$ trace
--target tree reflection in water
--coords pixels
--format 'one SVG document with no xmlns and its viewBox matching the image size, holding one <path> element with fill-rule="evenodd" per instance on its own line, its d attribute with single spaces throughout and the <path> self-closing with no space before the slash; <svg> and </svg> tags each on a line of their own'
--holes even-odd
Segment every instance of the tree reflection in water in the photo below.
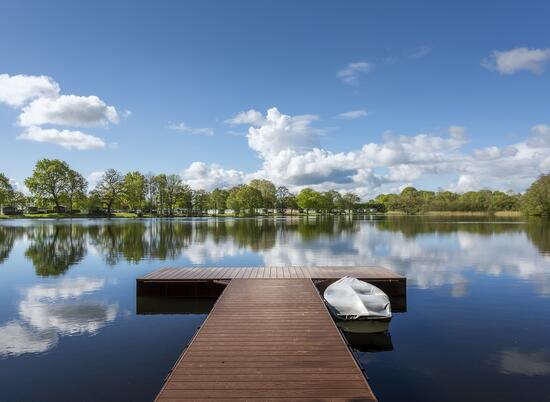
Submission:
<svg viewBox="0 0 550 402">
<path fill-rule="evenodd" d="M 86 244 L 86 236 L 87 232 L 86 227 L 79 225 L 57 225 L 41 224 L 27 228 L 26 232 L 29 242 L 29 246 L 24 255 L 31 260 L 38 276 L 53 276 L 62 274 L 72 266 L 79 263 L 84 257 L 87 251 Z"/>
<path fill-rule="evenodd" d="M 412 278 L 429 264 L 452 267 L 475 264 L 481 270 L 486 259 L 474 245 L 482 241 L 488 249 L 503 245 L 497 241 L 507 236 L 522 242 L 517 251 L 526 259 L 530 244 L 536 247 L 539 257 L 550 253 L 550 222 L 542 219 L 512 219 L 496 221 L 492 218 L 400 217 L 383 217 L 360 219 L 326 217 L 295 218 L 195 219 L 95 220 L 64 222 L 27 221 L 18 226 L 15 221 L 0 225 L 0 264 L 6 261 L 17 239 L 24 239 L 26 248 L 25 255 L 32 263 L 38 276 L 54 276 L 63 274 L 72 266 L 82 261 L 90 247 L 110 265 L 115 265 L 122 261 L 134 263 L 149 259 L 162 260 L 176 260 L 182 258 L 197 264 L 208 263 L 245 252 L 258 254 L 266 265 L 328 265 L 384 264 L 403 273 Z M 505 268 L 507 263 L 493 255 L 494 263 Z M 423 265 L 413 266 L 411 262 L 421 255 Z M 457 244 L 452 247 L 435 239 L 453 241 Z M 514 244 L 505 247 L 511 252 Z M 435 241 L 426 242 L 430 236 Z"/>
</svg>

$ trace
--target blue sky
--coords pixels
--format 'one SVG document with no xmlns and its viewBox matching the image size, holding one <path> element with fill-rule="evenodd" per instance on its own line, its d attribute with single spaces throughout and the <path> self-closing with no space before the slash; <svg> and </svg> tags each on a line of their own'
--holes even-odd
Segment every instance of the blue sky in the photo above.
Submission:
<svg viewBox="0 0 550 402">
<path fill-rule="evenodd" d="M 261 176 L 296 190 L 306 185 L 321 189 L 355 190 L 366 198 L 411 184 L 427 189 L 448 188 L 460 191 L 482 188 L 522 191 L 538 174 L 550 171 L 550 26 L 550 3 L 544 1 L 472 2 L 385 2 L 251 1 L 141 2 L 138 7 L 132 2 L 2 2 L 0 9 L 0 170 L 20 184 L 39 158 L 61 158 L 93 181 L 105 168 L 178 173 L 194 187 L 229 186 Z M 256 111 L 236 120 L 240 112 Z"/>
</svg>

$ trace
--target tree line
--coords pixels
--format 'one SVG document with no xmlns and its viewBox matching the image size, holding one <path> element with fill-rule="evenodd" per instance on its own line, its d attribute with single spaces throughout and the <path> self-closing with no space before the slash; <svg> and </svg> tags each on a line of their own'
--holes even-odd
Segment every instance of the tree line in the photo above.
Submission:
<svg viewBox="0 0 550 402">
<path fill-rule="evenodd" d="M 42 159 L 36 163 L 31 176 L 24 181 L 31 195 L 15 190 L 6 176 L 0 172 L 0 215 L 6 206 L 22 209 L 41 209 L 58 212 L 75 212 L 85 211 L 90 214 L 104 214 L 111 215 L 114 210 L 119 210 L 163 216 L 171 216 L 177 213 L 202 213 L 210 209 L 220 213 L 227 210 L 237 213 L 255 213 L 257 209 L 298 210 L 322 212 L 341 212 L 361 209 L 376 212 L 400 211 L 407 214 L 416 214 L 432 211 L 479 211 L 484 212 L 521 210 L 530 215 L 550 215 L 550 174 L 540 176 L 523 195 L 517 193 L 485 190 L 456 193 L 449 191 L 427 191 L 409 187 L 402 190 L 400 194 L 382 194 L 363 204 L 359 196 L 351 192 L 343 194 L 335 190 L 320 192 L 306 187 L 295 195 L 283 186 L 277 187 L 268 180 L 256 179 L 229 189 L 217 188 L 210 192 L 202 189 L 192 189 L 176 174 L 156 174 L 134 171 L 124 174 L 114 169 L 109 169 L 104 172 L 94 189 L 89 190 L 87 180 L 65 162 L 57 159 Z"/>
<path fill-rule="evenodd" d="M 517 193 L 487 190 L 471 191 L 459 194 L 449 191 L 440 191 L 436 192 L 432 191 L 418 190 L 413 187 L 408 187 L 402 190 L 400 194 L 382 194 L 376 197 L 374 202 L 383 205 L 387 211 L 401 211 L 408 214 L 414 214 L 423 213 L 431 211 L 451 211 L 474 212 L 517 211 L 521 208 L 521 195 Z"/>
<path fill-rule="evenodd" d="M 102 175 L 96 186 L 89 191 L 87 180 L 65 162 L 57 159 L 43 159 L 37 162 L 31 176 L 24 181 L 31 195 L 27 195 L 15 190 L 6 176 L 0 172 L 0 205 L 21 208 L 45 209 L 54 212 L 79 212 L 83 210 L 91 214 L 104 214 L 111 215 L 114 210 L 169 216 L 179 213 L 202 213 L 210 209 L 220 212 L 231 210 L 235 213 L 253 213 L 258 209 L 298 210 L 296 209 L 323 211 L 348 211 L 355 208 L 360 199 L 356 194 L 350 193 L 341 194 L 336 191 L 319 192 L 308 188 L 304 189 L 297 194 L 293 194 L 284 186 L 277 187 L 268 180 L 256 179 L 247 184 L 235 186 L 229 189 L 217 188 L 210 192 L 202 189 L 192 189 L 176 174 L 156 174 L 134 171 L 124 174 L 114 169 L 108 169 Z"/>
</svg>

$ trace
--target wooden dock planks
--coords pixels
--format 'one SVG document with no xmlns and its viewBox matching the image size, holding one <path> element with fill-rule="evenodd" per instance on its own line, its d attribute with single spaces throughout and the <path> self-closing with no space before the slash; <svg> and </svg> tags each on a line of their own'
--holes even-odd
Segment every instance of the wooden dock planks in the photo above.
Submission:
<svg viewBox="0 0 550 402">
<path fill-rule="evenodd" d="M 326 309 L 310 278 L 259 279 L 266 270 L 246 271 L 246 279 L 232 279 L 206 320 L 178 361 L 156 399 L 160 402 L 181 401 L 348 401 L 376 401 L 366 380 Z M 303 269 L 297 272 L 307 274 Z M 293 275 L 289 270 L 285 275 Z"/>
<path fill-rule="evenodd" d="M 404 280 L 404 277 L 386 268 L 373 266 L 353 266 L 351 267 L 197 267 L 163 268 L 148 274 L 138 279 L 138 281 L 188 281 L 222 279 L 226 280 L 233 279 L 269 279 L 273 278 L 280 279 L 302 278 L 321 279 L 338 279 L 345 275 L 366 279 L 399 280 Z"/>
</svg>

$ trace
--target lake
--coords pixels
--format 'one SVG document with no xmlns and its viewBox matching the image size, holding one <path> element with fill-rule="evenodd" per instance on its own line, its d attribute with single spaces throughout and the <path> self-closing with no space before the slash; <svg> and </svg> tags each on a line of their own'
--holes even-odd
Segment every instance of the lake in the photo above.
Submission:
<svg viewBox="0 0 550 402">
<path fill-rule="evenodd" d="M 203 266 L 382 265 L 408 277 L 407 311 L 395 314 L 389 329 L 389 347 L 376 351 L 355 351 L 356 357 L 369 376 L 371 386 L 381 402 L 424 401 L 550 401 L 550 222 L 538 219 L 391 217 L 327 217 L 323 218 L 257 218 L 106 220 L 0 220 L 0 399 L 7 401 L 86 401 L 109 400 L 150 401 L 155 397 L 174 362 L 206 316 L 199 310 L 181 314 L 136 314 L 135 278 L 163 266 Z"/>
</svg>

